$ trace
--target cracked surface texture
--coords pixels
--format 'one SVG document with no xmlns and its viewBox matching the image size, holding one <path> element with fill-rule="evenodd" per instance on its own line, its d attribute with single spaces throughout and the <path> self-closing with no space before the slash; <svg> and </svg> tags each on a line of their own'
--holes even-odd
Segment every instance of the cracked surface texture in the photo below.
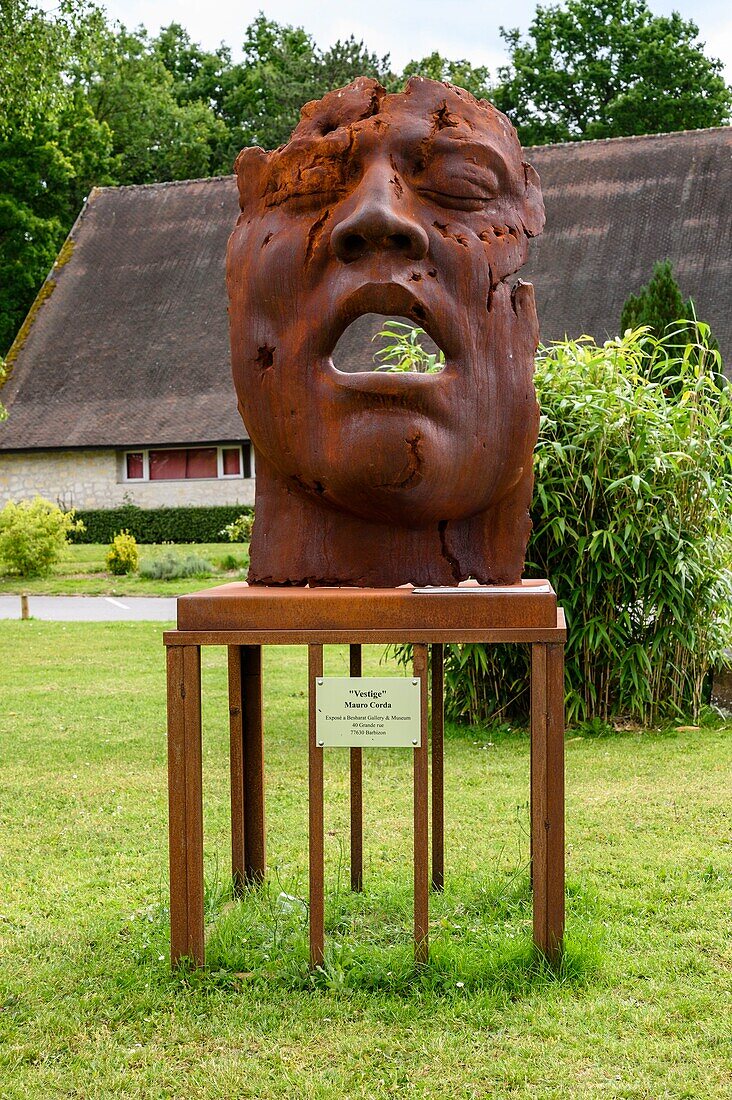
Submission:
<svg viewBox="0 0 732 1100">
<path fill-rule="evenodd" d="M 401 94 L 389 95 L 373 80 L 362 78 L 306 106 L 288 144 L 273 152 L 243 149 L 236 163 L 241 213 L 229 243 L 227 269 L 233 373 L 241 412 L 256 452 L 257 496 L 249 581 L 267 584 L 451 584 L 471 576 L 484 583 L 518 582 L 531 523 L 532 453 L 539 427 L 532 377 L 538 330 L 532 286 L 511 279 L 527 259 L 529 238 L 541 232 L 544 215 L 538 176 L 524 160 L 509 120 L 490 105 L 451 85 L 413 77 Z M 422 327 L 445 354 L 445 368 L 437 374 L 370 372 L 343 374 L 333 364 L 332 353 L 345 328 L 367 313 L 402 317 Z"/>
</svg>

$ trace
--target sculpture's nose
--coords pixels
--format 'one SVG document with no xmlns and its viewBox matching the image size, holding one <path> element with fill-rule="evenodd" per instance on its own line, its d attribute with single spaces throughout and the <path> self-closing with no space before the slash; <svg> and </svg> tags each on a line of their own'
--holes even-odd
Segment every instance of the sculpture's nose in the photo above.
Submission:
<svg viewBox="0 0 732 1100">
<path fill-rule="evenodd" d="M 344 263 L 350 263 L 370 253 L 379 252 L 395 252 L 414 260 L 423 259 L 428 252 L 429 240 L 426 232 L 408 212 L 407 202 L 398 179 L 381 170 L 364 175 L 354 196 L 356 204 L 335 223 L 331 233 L 331 245 L 336 256 Z"/>
</svg>

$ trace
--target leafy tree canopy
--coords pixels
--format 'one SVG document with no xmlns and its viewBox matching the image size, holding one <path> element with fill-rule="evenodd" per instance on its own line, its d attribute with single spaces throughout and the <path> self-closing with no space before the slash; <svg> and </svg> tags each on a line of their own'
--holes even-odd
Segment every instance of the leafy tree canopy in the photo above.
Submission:
<svg viewBox="0 0 732 1100">
<path fill-rule="evenodd" d="M 132 33 L 123 27 L 115 34 L 107 33 L 103 54 L 95 67 L 77 73 L 77 84 L 83 90 L 97 120 L 106 124 L 112 134 L 113 176 L 118 184 L 158 182 L 175 179 L 200 177 L 230 170 L 227 126 L 216 114 L 210 102 L 181 95 L 174 76 L 163 62 L 159 40 L 149 40 L 144 28 Z"/>
<path fill-rule="evenodd" d="M 494 95 L 495 102 L 507 113 L 517 127 L 523 144 L 535 144 L 709 127 L 728 122 L 732 96 L 721 75 L 722 63 L 705 55 L 696 24 L 675 12 L 670 16 L 654 16 L 644 0 L 568 0 L 564 5 L 539 6 L 525 39 L 518 29 L 500 29 L 510 56 L 510 64 L 499 69 L 499 82 Z"/>
<path fill-rule="evenodd" d="M 478 99 L 491 99 L 492 93 L 489 70 L 483 66 L 474 67 L 466 60 L 451 61 L 442 57 L 437 51 L 418 61 L 412 60 L 406 66 L 402 78 L 396 81 L 399 86 L 411 76 L 416 75 L 439 81 L 446 81 L 466 89 Z"/>
<path fill-rule="evenodd" d="M 304 103 L 319 98 L 329 90 L 343 85 L 360 75 L 371 76 L 386 83 L 394 79 L 389 70 L 389 57 L 379 58 L 353 37 L 336 43 L 326 51 L 320 51 L 304 29 L 278 24 L 260 14 L 248 28 L 244 45 L 244 60 L 230 69 L 225 78 L 222 112 L 234 140 L 235 152 L 245 145 L 259 145 L 270 150 L 285 142 L 299 118 L 300 109 Z"/>
<path fill-rule="evenodd" d="M 102 12 L 87 0 L 61 0 L 51 16 L 45 13 L 28 0 L 2 0 L 0 7 L 0 137 L 11 131 L 30 131 L 39 118 L 51 115 L 67 106 L 73 94 L 67 78 L 70 70 L 81 58 L 89 59 L 96 55 L 101 43 L 105 24 Z"/>
</svg>

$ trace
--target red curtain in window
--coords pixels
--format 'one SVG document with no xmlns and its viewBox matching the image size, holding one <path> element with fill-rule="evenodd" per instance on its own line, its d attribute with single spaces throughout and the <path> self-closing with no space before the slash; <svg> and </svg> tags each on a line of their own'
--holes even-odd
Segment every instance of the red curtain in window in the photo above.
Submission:
<svg viewBox="0 0 732 1100">
<path fill-rule="evenodd" d="M 241 476 L 241 459 L 239 448 L 226 448 L 222 450 L 223 464 L 223 474 L 226 476 Z"/>
<path fill-rule="evenodd" d="M 139 452 L 126 454 L 126 477 L 129 479 L 143 479 L 144 475 L 143 453 Z"/>
<path fill-rule="evenodd" d="M 217 455 L 216 448 L 150 450 L 149 455 L 149 472 L 150 480 L 175 480 L 213 478 L 217 478 Z"/>
</svg>

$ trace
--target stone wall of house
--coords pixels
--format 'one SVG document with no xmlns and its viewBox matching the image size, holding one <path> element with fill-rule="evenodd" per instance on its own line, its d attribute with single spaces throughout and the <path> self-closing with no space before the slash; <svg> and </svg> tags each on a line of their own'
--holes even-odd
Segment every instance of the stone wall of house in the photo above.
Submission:
<svg viewBox="0 0 732 1100">
<path fill-rule="evenodd" d="M 127 482 L 122 480 L 121 456 L 114 450 L 90 450 L 0 453 L 0 508 L 9 500 L 19 501 L 39 495 L 66 508 L 91 509 L 116 507 L 125 503 L 133 503 L 141 507 L 192 505 L 250 505 L 254 503 L 254 478 L 209 479 L 177 481 Z"/>
</svg>

